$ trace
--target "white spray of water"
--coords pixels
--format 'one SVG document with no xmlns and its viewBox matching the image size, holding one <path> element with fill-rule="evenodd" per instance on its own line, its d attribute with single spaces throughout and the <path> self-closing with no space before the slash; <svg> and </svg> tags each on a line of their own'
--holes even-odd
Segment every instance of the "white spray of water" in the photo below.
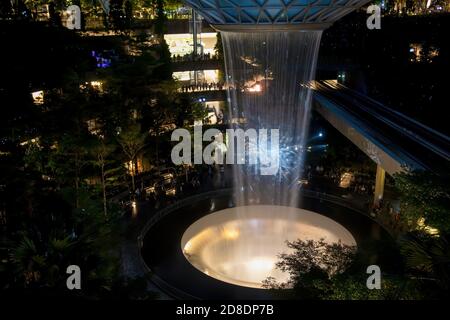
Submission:
<svg viewBox="0 0 450 320">
<path fill-rule="evenodd" d="M 276 175 L 261 175 L 261 164 L 253 165 L 234 165 L 234 180 L 237 206 L 262 202 L 279 205 L 298 206 L 298 192 L 295 186 L 302 173 L 303 162 L 311 107 L 312 92 L 307 85 L 315 76 L 318 52 L 322 31 L 276 31 L 272 32 L 221 32 L 224 49 L 229 103 L 230 107 L 229 114 L 234 126 L 244 129 L 279 129 L 280 138 L 279 145 L 279 169 Z"/>
</svg>

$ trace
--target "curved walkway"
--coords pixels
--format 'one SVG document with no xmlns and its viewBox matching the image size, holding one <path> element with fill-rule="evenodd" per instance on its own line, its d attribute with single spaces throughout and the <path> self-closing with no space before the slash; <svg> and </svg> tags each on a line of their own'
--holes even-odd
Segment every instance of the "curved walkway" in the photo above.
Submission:
<svg viewBox="0 0 450 320">
<path fill-rule="evenodd" d="M 126 218 L 125 229 L 125 239 L 121 247 L 121 271 L 123 276 L 127 278 L 146 277 L 148 280 L 148 289 L 155 292 L 159 293 L 159 299 L 170 299 L 174 298 L 193 299 L 195 298 L 171 286 L 156 275 L 151 275 L 150 270 L 144 262 L 141 253 L 142 241 L 148 230 L 155 224 L 167 215 L 177 209 L 186 205 L 216 196 L 221 194 L 230 193 L 231 188 L 225 188 L 216 190 L 199 193 L 185 198 L 168 205 L 159 211 L 155 211 L 148 202 L 142 202 L 137 204 L 135 215 Z M 305 196 L 336 204 L 350 209 L 368 217 L 375 221 L 361 206 L 355 204 L 353 200 L 348 200 L 338 196 L 335 196 L 313 191 L 303 190 L 302 193 Z M 170 292 L 170 296 L 164 293 L 165 292 Z"/>
</svg>

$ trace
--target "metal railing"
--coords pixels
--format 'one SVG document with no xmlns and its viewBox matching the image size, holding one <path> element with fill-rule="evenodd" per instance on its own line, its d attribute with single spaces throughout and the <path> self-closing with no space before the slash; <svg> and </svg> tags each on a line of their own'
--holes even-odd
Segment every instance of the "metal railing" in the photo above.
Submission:
<svg viewBox="0 0 450 320">
<path fill-rule="evenodd" d="M 221 189 L 199 194 L 180 200 L 173 204 L 160 210 L 151 217 L 140 232 L 137 239 L 137 246 L 139 258 L 142 267 L 146 272 L 149 279 L 152 283 L 166 294 L 173 298 L 178 299 L 198 300 L 199 298 L 191 295 L 175 287 L 174 287 L 152 272 L 151 268 L 146 264 L 142 256 L 141 251 L 143 245 L 143 241 L 147 233 L 151 228 L 153 226 L 162 219 L 174 211 L 187 205 L 203 200 L 231 192 L 231 187 L 226 189 Z"/>
<path fill-rule="evenodd" d="M 197 300 L 198 298 L 171 285 L 154 273 L 144 260 L 141 253 L 145 236 L 154 225 L 173 212 L 185 206 L 204 200 L 231 193 L 233 189 L 231 188 L 225 188 L 202 193 L 185 198 L 180 200 L 175 203 L 164 208 L 155 213 L 146 223 L 139 233 L 137 240 L 137 248 L 140 262 L 150 281 L 163 292 L 174 299 L 182 299 Z M 343 199 L 342 197 L 314 191 L 306 190 L 301 190 L 300 192 L 304 197 L 312 198 L 331 203 L 344 207 L 356 213 L 364 215 L 377 223 L 390 234 L 389 230 L 370 215 L 368 210 L 356 207 L 351 200 Z"/>
</svg>

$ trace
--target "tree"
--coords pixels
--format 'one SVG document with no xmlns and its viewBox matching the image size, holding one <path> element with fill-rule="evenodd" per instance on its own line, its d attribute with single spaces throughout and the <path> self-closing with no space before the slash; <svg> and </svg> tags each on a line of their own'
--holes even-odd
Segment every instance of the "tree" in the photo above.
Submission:
<svg viewBox="0 0 450 320">
<path fill-rule="evenodd" d="M 109 285 L 117 271 L 117 260 L 117 254 L 115 250 L 117 233 L 115 229 L 117 215 L 112 214 L 105 218 L 97 201 L 91 198 L 91 195 L 83 190 L 80 199 L 80 209 L 68 206 L 68 202 L 52 192 L 44 191 L 44 196 L 37 197 L 33 204 L 35 213 L 32 217 L 21 220 L 22 224 L 13 226 L 17 229 L 13 232 L 11 226 L 3 246 L 0 249 L 3 258 L 0 264 L 1 279 L 8 279 L 8 288 L 29 288 L 42 289 L 49 288 L 56 293 L 60 289 L 66 290 L 65 281 L 67 277 L 65 268 L 69 265 L 74 264 L 79 265 L 83 271 L 84 295 L 96 294 L 105 286 Z"/>
<path fill-rule="evenodd" d="M 1 1 L 0 4 L 0 17 L 5 18 L 7 18 L 11 16 L 12 14 L 12 6 L 10 1 Z"/>
<path fill-rule="evenodd" d="M 125 3 L 125 10 L 124 8 L 125 14 L 125 26 L 127 29 L 131 28 L 131 26 L 133 18 L 133 9 L 132 4 L 130 0 L 127 0 Z"/>
<path fill-rule="evenodd" d="M 77 136 L 65 133 L 58 142 L 54 151 L 49 154 L 48 167 L 50 174 L 58 183 L 60 188 L 69 184 L 75 187 L 75 207 L 79 207 L 79 199 L 80 189 L 83 183 L 83 169 L 87 164 L 87 151 L 86 147 L 87 142 L 86 137 Z"/>
<path fill-rule="evenodd" d="M 187 94 L 182 94 L 176 93 L 176 98 L 174 102 L 173 110 L 175 111 L 175 122 L 176 126 L 180 128 L 186 126 L 184 124 L 191 125 L 197 120 L 202 120 L 206 118 L 208 114 L 207 110 L 201 103 L 192 101 L 192 98 Z"/>
<path fill-rule="evenodd" d="M 109 292 L 112 287 L 119 290 L 123 283 L 117 281 L 118 269 L 117 220 L 121 210 L 111 202 L 105 208 L 105 194 L 117 175 L 117 163 L 113 159 L 113 148 L 110 142 L 120 128 L 129 121 L 129 112 L 132 105 L 123 99 L 121 90 L 113 86 L 101 93 L 89 89 L 85 75 L 94 65 L 85 39 L 66 29 L 48 27 L 49 24 L 7 23 L 1 33 L 3 42 L 11 44 L 7 59 L 3 59 L 2 69 L 4 73 L 0 77 L 0 95 L 4 111 L 1 130 L 2 143 L 0 147 L 2 159 L 0 185 L 0 203 L 2 231 L 2 245 L 0 249 L 0 287 L 5 288 L 17 288 L 38 293 L 63 294 L 99 297 L 99 291 L 106 296 L 114 296 Z M 66 286 L 66 267 L 71 264 L 79 265 L 82 270 L 83 292 L 67 291 Z M 30 93 L 36 88 L 46 91 L 43 105 L 34 105 Z M 93 119 L 98 123 L 105 140 L 101 142 L 88 127 L 87 122 Z M 88 184 L 86 179 L 101 175 L 102 191 L 100 197 L 99 187 Z M 31 48 L 34 54 L 29 56 Z"/>
<path fill-rule="evenodd" d="M 128 162 L 130 165 L 130 172 L 132 180 L 132 187 L 133 193 L 135 190 L 135 178 L 137 163 L 136 164 L 137 157 L 140 151 L 144 148 L 147 135 L 146 133 L 141 133 L 141 129 L 139 125 L 133 124 L 124 130 L 123 130 L 117 138 L 117 140 L 127 158 Z"/>
<path fill-rule="evenodd" d="M 448 235 L 432 236 L 422 232 L 415 232 L 407 235 L 400 240 L 400 250 L 405 259 L 406 267 L 410 270 L 415 271 L 418 276 L 423 278 L 424 277 L 436 283 L 439 287 L 448 292 L 450 289 L 450 244 L 448 240 Z"/>
<path fill-rule="evenodd" d="M 162 40 L 164 37 L 165 32 L 166 34 L 166 27 L 167 17 L 165 13 L 164 6 L 164 0 L 153 0 L 154 2 L 153 6 L 154 5 L 156 9 L 156 17 L 155 21 L 154 30 L 155 34 Z"/>
<path fill-rule="evenodd" d="M 322 239 L 318 241 L 310 240 L 298 240 L 291 242 L 286 242 L 288 248 L 292 250 L 292 253 L 283 253 L 279 255 L 279 260 L 276 264 L 276 268 L 289 273 L 290 277 L 287 283 L 279 284 L 280 287 L 292 287 L 301 290 L 309 283 L 311 278 L 326 278 L 345 271 L 353 260 L 356 252 L 356 247 L 343 244 L 341 242 L 329 244 Z M 263 285 L 274 285 L 272 279 L 267 279 Z"/>
<path fill-rule="evenodd" d="M 59 12 L 57 12 L 55 3 L 54 2 L 50 2 L 48 8 L 49 16 L 49 20 L 52 25 L 57 26 L 61 26 L 61 18 Z"/>
<path fill-rule="evenodd" d="M 91 152 L 95 157 L 94 161 L 94 165 L 100 169 L 101 184 L 102 192 L 103 206 L 103 210 L 105 217 L 107 214 L 107 194 L 106 190 L 107 186 L 107 170 L 106 166 L 111 162 L 109 158 L 111 154 L 116 148 L 110 144 L 106 144 L 104 138 L 100 138 L 95 144 L 91 150 Z"/>
<path fill-rule="evenodd" d="M 164 38 L 161 38 L 159 44 L 155 48 L 159 58 L 158 62 L 159 66 L 155 68 L 154 73 L 156 79 L 163 80 L 172 80 L 172 73 L 171 54 L 167 43 Z"/>
<path fill-rule="evenodd" d="M 274 278 L 267 278 L 263 283 L 263 287 L 276 290 L 293 288 L 295 298 L 308 299 L 343 300 L 386 300 L 409 299 L 420 299 L 424 296 L 420 280 L 395 274 L 382 276 L 382 286 L 380 290 L 371 290 L 366 287 L 367 275 L 358 265 L 358 260 L 362 258 L 356 254 L 356 247 L 340 243 L 327 244 L 323 240 L 317 241 L 310 240 L 304 241 L 298 240 L 288 244 L 288 248 L 295 249 L 292 253 L 279 255 L 279 261 L 276 265 L 279 269 L 290 274 L 290 279 L 284 283 L 278 283 Z"/>
<path fill-rule="evenodd" d="M 448 178 L 444 175 L 439 176 L 433 173 L 425 171 L 409 171 L 405 172 L 394 174 L 394 183 L 400 194 L 401 207 L 400 214 L 402 218 L 412 223 L 418 228 L 418 222 L 423 219 L 424 224 L 447 233 L 450 231 L 450 219 L 448 215 L 448 209 L 450 206 L 450 185 L 448 182 Z"/>
<path fill-rule="evenodd" d="M 369 290 L 366 285 L 366 275 L 354 275 L 342 274 L 325 280 L 321 279 L 317 280 L 313 280 L 313 285 L 317 291 L 319 299 L 330 300 L 416 300 L 423 299 L 424 295 L 419 281 L 405 277 L 383 275 L 380 289 Z"/>
<path fill-rule="evenodd" d="M 123 15 L 124 17 L 123 2 L 125 0 L 111 0 L 110 3 L 110 15 L 114 28 L 118 30 L 122 30 L 124 27 L 124 22 Z"/>
</svg>

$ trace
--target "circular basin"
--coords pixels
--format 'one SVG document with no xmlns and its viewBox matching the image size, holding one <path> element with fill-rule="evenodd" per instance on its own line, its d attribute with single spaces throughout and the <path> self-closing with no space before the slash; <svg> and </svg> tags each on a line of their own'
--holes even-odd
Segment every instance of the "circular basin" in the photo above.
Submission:
<svg viewBox="0 0 450 320">
<path fill-rule="evenodd" d="M 317 213 L 308 210 L 290 207 L 266 205 L 252 205 L 225 209 L 205 216 L 196 221 L 187 228 L 181 239 L 181 249 L 186 259 L 196 268 L 205 274 L 222 281 L 236 285 L 254 288 L 261 288 L 263 280 L 269 277 L 273 277 L 279 282 L 284 282 L 289 279 L 289 275 L 276 268 L 279 253 L 291 253 L 286 244 L 286 241 L 303 240 L 323 240 L 328 243 L 340 242 L 347 245 L 356 246 L 356 241 L 350 232 L 340 224 L 329 218 Z"/>
</svg>

